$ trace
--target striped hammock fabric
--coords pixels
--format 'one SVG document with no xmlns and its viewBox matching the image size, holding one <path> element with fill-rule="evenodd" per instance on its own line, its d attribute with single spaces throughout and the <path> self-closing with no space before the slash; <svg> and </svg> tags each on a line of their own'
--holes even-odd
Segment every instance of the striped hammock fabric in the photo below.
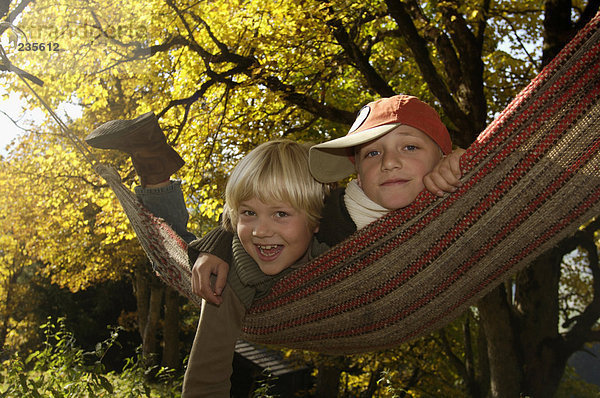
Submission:
<svg viewBox="0 0 600 398">
<path fill-rule="evenodd" d="M 424 191 L 411 206 L 394 212 L 362 229 L 345 241 L 276 284 L 268 296 L 255 302 L 247 314 L 243 327 L 243 338 L 254 342 L 335 354 L 348 354 L 390 348 L 446 325 L 492 289 L 600 213 L 600 19 L 598 14 L 471 145 L 462 159 L 463 187 L 457 192 L 440 199 Z M 166 282 L 200 305 L 200 300 L 191 292 L 186 247 L 173 231 L 141 206 L 130 191 L 122 186 L 115 172 L 101 165 L 98 170 L 117 193 L 147 254 Z"/>
</svg>

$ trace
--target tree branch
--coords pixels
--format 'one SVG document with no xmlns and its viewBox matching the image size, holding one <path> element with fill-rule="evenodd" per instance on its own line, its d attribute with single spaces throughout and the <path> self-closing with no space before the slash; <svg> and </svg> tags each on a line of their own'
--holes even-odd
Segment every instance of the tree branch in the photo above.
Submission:
<svg viewBox="0 0 600 398">
<path fill-rule="evenodd" d="M 469 380 L 469 375 L 465 363 L 457 356 L 454 353 L 443 328 L 438 333 L 443 350 L 447 357 L 448 357 L 454 368 L 461 377 L 465 381 Z"/>
<path fill-rule="evenodd" d="M 9 23 L 12 24 L 15 20 L 20 14 L 33 0 L 23 0 L 10 12 L 5 20 Z M 8 27 L 9 26 L 0 25 L 0 36 Z M 10 4 L 11 0 L 8 0 L 9 5 Z M 0 18 L 4 16 L 0 15 Z"/>
<path fill-rule="evenodd" d="M 200 55 L 206 67 L 206 74 L 216 82 L 225 83 L 231 87 L 236 84 L 229 78 L 238 74 L 245 74 L 252 77 L 264 85 L 270 90 L 281 97 L 285 101 L 317 116 L 336 122 L 350 125 L 354 121 L 355 113 L 339 109 L 319 102 L 307 95 L 297 92 L 295 87 L 281 81 L 277 76 L 269 75 L 261 68 L 258 60 L 252 56 L 244 56 L 233 52 L 213 34 L 208 24 L 198 15 L 190 14 L 193 19 L 204 26 L 211 39 L 220 50 L 220 54 L 212 54 L 201 47 L 193 38 L 193 31 L 189 26 L 183 14 L 171 0 L 167 0 L 167 4 L 173 8 L 188 31 L 189 38 L 185 44 L 193 51 Z M 230 63 L 235 65 L 223 73 L 215 73 L 210 66 L 214 63 Z M 168 107 L 178 105 L 197 100 L 200 89 L 188 99 L 176 100 L 160 113 L 165 113 Z"/>
<path fill-rule="evenodd" d="M 368 57 L 363 53 L 359 47 L 351 38 L 345 29 L 341 21 L 337 19 L 331 19 L 327 23 L 337 41 L 350 61 L 359 71 L 366 81 L 368 86 L 374 90 L 378 94 L 383 97 L 390 97 L 396 94 L 394 90 L 387 83 L 371 64 Z"/>
<path fill-rule="evenodd" d="M 468 114 L 464 112 L 452 96 L 446 84 L 438 72 L 430 58 L 430 55 L 426 40 L 420 35 L 412 20 L 418 16 L 411 16 L 405 4 L 397 0 L 386 0 L 387 7 L 390 15 L 396 22 L 399 31 L 404 38 L 411 51 L 428 86 L 433 95 L 439 100 L 444 111 L 449 118 L 455 125 L 463 136 L 457 138 L 458 144 L 462 146 L 468 146 L 479 132 L 480 128 L 471 118 Z"/>
<path fill-rule="evenodd" d="M 294 86 L 290 85 L 284 83 L 275 76 L 264 76 L 260 79 L 270 90 L 276 93 L 287 102 L 291 103 L 308 112 L 331 121 L 350 125 L 355 120 L 355 112 L 351 112 L 339 109 L 328 105 L 324 105 L 308 96 L 297 92 Z"/>
<path fill-rule="evenodd" d="M 460 55 L 459 59 L 462 78 L 461 81 L 464 85 L 458 92 L 459 100 L 462 110 L 472 118 L 478 133 L 484 129 L 486 125 L 487 109 L 486 102 L 481 100 L 485 98 L 483 87 L 484 87 L 483 76 L 484 66 L 481 58 L 482 52 L 482 43 L 478 42 L 475 36 L 468 27 L 464 18 L 457 10 L 457 6 L 446 3 L 441 3 L 442 17 L 446 26 L 447 26 L 453 43 L 456 48 L 460 49 Z"/>
</svg>

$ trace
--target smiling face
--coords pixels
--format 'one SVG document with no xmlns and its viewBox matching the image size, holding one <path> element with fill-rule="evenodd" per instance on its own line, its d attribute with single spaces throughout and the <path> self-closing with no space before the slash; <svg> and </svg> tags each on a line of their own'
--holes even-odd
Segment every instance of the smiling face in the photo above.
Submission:
<svg viewBox="0 0 600 398">
<path fill-rule="evenodd" d="M 382 206 L 391 210 L 405 207 L 414 201 L 417 196 L 424 188 L 423 177 L 431 171 L 442 157 L 441 149 L 429 136 L 417 129 L 403 125 L 380 137 L 357 148 L 355 159 L 359 185 L 370 199 Z"/>
<path fill-rule="evenodd" d="M 304 258 L 308 256 L 308 249 L 314 233 L 318 232 L 318 227 L 311 226 L 306 213 L 298 210 L 284 202 L 265 203 L 256 198 L 252 198 L 241 202 L 237 209 L 238 213 L 236 228 L 238 236 L 246 252 L 255 260 L 262 272 L 268 275 L 274 275 Z"/>
</svg>

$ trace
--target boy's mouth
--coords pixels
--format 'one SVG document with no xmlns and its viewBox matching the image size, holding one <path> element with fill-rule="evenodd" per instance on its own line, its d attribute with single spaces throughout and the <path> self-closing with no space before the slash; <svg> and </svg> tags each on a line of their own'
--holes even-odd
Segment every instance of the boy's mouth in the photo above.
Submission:
<svg viewBox="0 0 600 398">
<path fill-rule="evenodd" d="M 381 184 L 382 186 L 397 185 L 403 184 L 408 182 L 409 180 L 399 178 L 397 179 L 390 179 L 385 181 Z"/>
<path fill-rule="evenodd" d="M 271 244 L 273 245 L 261 245 L 257 244 L 254 246 L 256 246 L 260 254 L 267 259 L 277 256 L 283 249 L 283 245 Z"/>
</svg>

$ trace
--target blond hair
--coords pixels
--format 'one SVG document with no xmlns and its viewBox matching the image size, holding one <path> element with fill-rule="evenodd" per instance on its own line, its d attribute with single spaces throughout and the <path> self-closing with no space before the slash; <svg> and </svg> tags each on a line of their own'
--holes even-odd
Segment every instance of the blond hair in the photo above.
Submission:
<svg viewBox="0 0 600 398">
<path fill-rule="evenodd" d="M 222 220 L 222 224 L 225 229 L 234 232 L 238 221 L 238 209 L 241 202 L 255 198 L 265 203 L 284 202 L 296 209 L 305 212 L 311 228 L 316 227 L 319 223 L 325 198 L 329 191 L 329 185 L 320 183 L 313 178 L 309 170 L 308 161 L 308 152 L 310 145 L 297 143 L 290 140 L 274 140 L 260 145 L 250 152 L 237 164 L 229 178 L 225 193 L 225 203 Z"/>
</svg>

